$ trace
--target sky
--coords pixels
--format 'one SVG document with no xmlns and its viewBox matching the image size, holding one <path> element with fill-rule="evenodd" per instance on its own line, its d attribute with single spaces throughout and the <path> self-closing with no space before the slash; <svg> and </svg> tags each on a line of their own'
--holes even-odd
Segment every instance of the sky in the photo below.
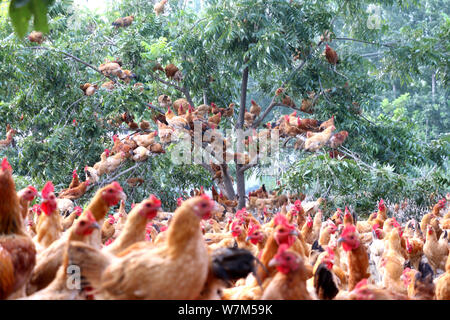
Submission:
<svg viewBox="0 0 450 320">
<path fill-rule="evenodd" d="M 109 1 L 107 0 L 75 0 L 74 3 L 77 4 L 85 6 L 92 10 L 99 11 L 103 11 L 105 10 L 107 6 Z"/>
</svg>

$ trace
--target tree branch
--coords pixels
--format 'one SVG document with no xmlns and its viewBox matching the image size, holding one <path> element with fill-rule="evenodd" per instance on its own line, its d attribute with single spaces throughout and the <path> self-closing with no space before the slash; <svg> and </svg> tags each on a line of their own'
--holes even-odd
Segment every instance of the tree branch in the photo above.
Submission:
<svg viewBox="0 0 450 320">
<path fill-rule="evenodd" d="M 168 81 L 163 80 L 153 73 L 150 73 L 150 76 L 155 80 L 168 86 L 174 87 L 177 90 L 183 93 L 185 96 L 188 102 L 193 106 L 194 106 L 194 104 L 188 90 L 185 88 L 177 85 Z"/>
<path fill-rule="evenodd" d="M 313 55 L 314 51 L 308 55 L 305 59 L 289 76 L 280 87 L 284 89 L 289 81 L 293 78 L 294 75 L 303 69 L 307 62 Z M 269 106 L 261 116 L 259 119 L 255 120 L 252 126 L 252 128 L 257 128 L 260 124 L 268 114 L 277 104 L 275 102 L 276 96 L 275 94 Z M 323 41 L 320 41 L 317 46 L 318 49 L 321 45 L 322 45 Z"/>
<path fill-rule="evenodd" d="M 337 37 L 332 40 L 350 41 L 358 42 L 375 45 L 388 47 L 391 48 L 395 47 L 394 44 L 396 43 L 389 43 L 385 44 L 381 43 L 373 42 L 357 39 L 345 37 Z"/>
<path fill-rule="evenodd" d="M 22 49 L 42 50 L 46 50 L 56 52 L 64 55 L 71 58 L 76 61 L 88 67 L 101 74 L 102 76 L 107 78 L 111 80 L 117 84 L 117 80 L 109 76 L 104 75 L 99 69 L 92 65 L 84 61 L 79 58 L 74 56 L 71 54 L 67 53 L 67 52 L 52 48 L 44 47 L 40 46 L 37 46 L 33 47 L 25 47 Z"/>
</svg>

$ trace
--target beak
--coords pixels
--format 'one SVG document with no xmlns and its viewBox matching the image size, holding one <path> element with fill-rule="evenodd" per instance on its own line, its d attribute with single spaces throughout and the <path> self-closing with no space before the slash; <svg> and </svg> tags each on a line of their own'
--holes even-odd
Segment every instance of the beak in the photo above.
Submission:
<svg viewBox="0 0 450 320">
<path fill-rule="evenodd" d="M 100 227 L 98 223 L 96 222 L 94 223 L 90 226 L 90 228 L 95 229 L 100 229 Z"/>
<path fill-rule="evenodd" d="M 296 230 L 292 230 L 289 234 L 294 236 L 298 236 L 299 234 Z"/>
<path fill-rule="evenodd" d="M 270 260 L 268 264 L 269 267 L 273 267 L 278 266 L 278 263 L 276 259 L 274 258 Z"/>
<path fill-rule="evenodd" d="M 248 241 L 252 238 L 249 236 L 248 236 L 246 237 L 246 241 Z"/>
<path fill-rule="evenodd" d="M 345 239 L 341 237 L 341 238 L 338 239 L 337 242 L 339 245 L 341 242 L 345 242 Z"/>
<path fill-rule="evenodd" d="M 124 201 L 126 201 L 127 197 L 127 196 L 122 190 L 119 196 L 120 199 Z"/>
</svg>

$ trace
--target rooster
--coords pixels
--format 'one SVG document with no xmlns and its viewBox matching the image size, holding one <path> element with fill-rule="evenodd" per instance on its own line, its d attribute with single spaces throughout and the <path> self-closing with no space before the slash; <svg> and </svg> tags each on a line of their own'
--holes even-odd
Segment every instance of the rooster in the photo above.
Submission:
<svg viewBox="0 0 450 320">
<path fill-rule="evenodd" d="M 145 247 L 140 251 L 138 245 L 136 250 L 127 249 L 127 255 L 116 257 L 101 252 L 83 243 L 71 242 L 68 251 L 70 263 L 80 266 L 82 276 L 94 287 L 99 297 L 103 299 L 194 299 L 199 296 L 207 278 L 210 260 L 200 227 L 200 220 L 210 218 L 214 203 L 205 195 L 185 200 L 175 213 L 167 231 L 167 238 L 161 245 L 154 248 Z"/>
</svg>

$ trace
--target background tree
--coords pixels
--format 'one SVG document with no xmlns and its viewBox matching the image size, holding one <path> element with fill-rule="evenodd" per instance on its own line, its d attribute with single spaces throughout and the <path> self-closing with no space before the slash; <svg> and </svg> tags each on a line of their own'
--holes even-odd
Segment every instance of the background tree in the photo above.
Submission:
<svg viewBox="0 0 450 320">
<path fill-rule="evenodd" d="M 335 114 L 338 130 L 347 130 L 350 134 L 342 150 L 350 158 L 343 160 L 331 159 L 326 150 L 316 153 L 293 151 L 289 143 L 283 153 L 280 173 L 272 177 L 264 177 L 269 187 L 284 191 L 301 191 L 313 197 L 327 196 L 329 206 L 351 204 L 363 212 L 370 209 L 380 196 L 399 202 L 406 197 L 425 207 L 431 203 L 430 194 L 440 195 L 449 188 L 448 157 L 449 152 L 448 119 L 448 13 L 434 14 L 433 8 L 439 7 L 440 1 L 388 1 L 306 1 L 210 0 L 191 8 L 182 1 L 170 1 L 165 14 L 157 17 L 153 12 L 153 2 L 133 0 L 116 2 L 104 12 L 93 13 L 74 6 L 72 1 L 59 0 L 49 7 L 48 18 L 50 29 L 42 46 L 14 36 L 10 22 L 4 18 L 0 24 L 0 119 L 2 128 L 8 123 L 19 130 L 15 146 L 0 150 L 0 155 L 10 158 L 20 185 L 33 184 L 42 186 L 45 180 L 53 180 L 57 188 L 63 188 L 70 182 L 72 169 L 95 163 L 104 148 L 112 145 L 112 134 L 131 134 L 127 127 L 116 127 L 107 123 L 125 111 L 132 113 L 136 119 L 149 119 L 156 111 L 147 109 L 147 101 L 157 106 L 157 97 L 164 92 L 174 99 L 184 97 L 196 105 L 213 102 L 222 107 L 236 102 L 236 115 L 220 125 L 224 128 L 242 128 L 245 108 L 253 98 L 265 109 L 253 125 L 257 127 L 292 111 L 275 99 L 275 89 L 283 86 L 299 107 L 311 90 L 319 94 L 313 114 L 301 116 L 325 120 Z M 139 165 L 129 161 L 99 184 L 118 178 L 133 202 L 142 199 L 150 190 L 162 198 L 165 206 L 173 208 L 177 197 L 200 185 L 209 188 L 213 183 L 207 173 L 207 166 L 173 165 L 167 152 Z M 120 58 L 126 67 L 136 73 L 146 89 L 142 92 L 126 85 L 118 85 L 114 91 L 100 90 L 90 97 L 84 96 L 78 86 L 86 82 L 101 84 L 108 80 L 94 69 L 106 59 Z M 229 164 L 225 170 L 235 178 L 236 185 L 226 178 L 221 188 L 230 198 L 239 195 L 239 207 L 244 206 L 246 185 L 264 167 Z M 185 79 L 178 85 L 151 71 L 157 62 L 164 66 L 172 62 L 182 70 Z M 320 38 L 328 30 L 331 36 L 329 43 L 338 53 L 341 61 L 335 71 L 323 57 L 324 43 Z M 136 18 L 130 27 L 116 29 L 110 25 L 116 18 L 134 14 Z M 380 28 L 369 29 L 366 22 L 374 15 L 373 2 L 380 8 Z M 135 176 L 142 177 L 146 182 L 138 187 L 128 187 L 124 180 Z M 83 203 L 92 195 L 91 191 L 77 202 Z M 7 17 L 4 1 L 1 16 Z M 358 102 L 360 109 L 354 108 L 353 102 Z"/>
</svg>

